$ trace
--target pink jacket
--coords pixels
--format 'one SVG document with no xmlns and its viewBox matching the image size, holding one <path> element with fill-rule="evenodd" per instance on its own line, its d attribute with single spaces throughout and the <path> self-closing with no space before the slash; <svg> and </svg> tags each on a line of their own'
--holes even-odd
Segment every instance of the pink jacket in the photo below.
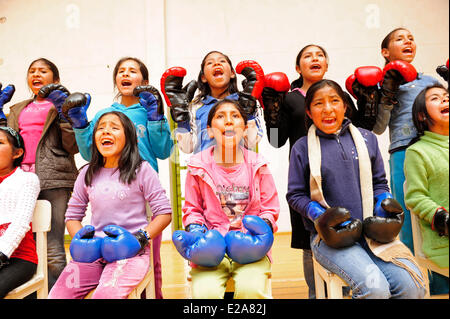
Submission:
<svg viewBox="0 0 450 319">
<path fill-rule="evenodd" d="M 213 152 L 214 146 L 207 149 L 192 156 L 189 161 L 185 189 L 185 202 L 183 208 L 183 225 L 186 226 L 192 223 L 203 224 L 209 229 L 217 229 L 224 237 L 229 230 L 230 224 L 228 217 L 222 209 L 219 197 L 216 194 L 216 188 L 212 178 L 212 166 L 214 159 Z M 270 221 L 274 232 L 276 232 L 278 228 L 276 224 L 279 214 L 280 208 L 277 192 L 273 178 L 267 165 L 267 161 L 261 155 L 243 148 L 244 158 L 251 177 L 250 184 L 250 198 L 246 209 L 243 215 L 257 215 Z M 240 230 L 245 232 L 245 229 Z"/>
</svg>

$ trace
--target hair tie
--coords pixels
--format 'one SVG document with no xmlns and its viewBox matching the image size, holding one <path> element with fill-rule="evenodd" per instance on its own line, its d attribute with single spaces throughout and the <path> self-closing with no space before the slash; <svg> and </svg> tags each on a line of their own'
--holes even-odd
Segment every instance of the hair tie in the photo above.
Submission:
<svg viewBox="0 0 450 319">
<path fill-rule="evenodd" d="M 6 126 L 0 126 L 0 129 L 6 131 L 15 138 L 17 142 L 18 148 L 23 148 L 20 141 L 19 135 L 15 130 L 10 127 Z"/>
</svg>

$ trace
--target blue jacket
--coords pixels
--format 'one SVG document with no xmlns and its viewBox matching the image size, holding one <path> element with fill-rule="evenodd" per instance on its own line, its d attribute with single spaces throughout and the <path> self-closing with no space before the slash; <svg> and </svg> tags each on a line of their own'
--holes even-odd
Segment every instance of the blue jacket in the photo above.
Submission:
<svg viewBox="0 0 450 319">
<path fill-rule="evenodd" d="M 348 127 L 351 122 L 345 118 L 339 134 L 325 134 L 317 128 L 316 132 L 319 137 L 322 151 L 321 168 L 323 193 L 326 201 L 331 207 L 345 207 L 351 212 L 352 218 L 363 219 L 360 185 L 358 156 L 354 142 Z M 289 205 L 303 216 L 305 227 L 312 232 L 316 233 L 313 223 L 307 216 L 306 208 L 311 201 L 310 194 L 310 169 L 309 165 L 307 136 L 303 136 L 295 143 L 291 151 L 288 178 L 288 190 L 286 196 Z M 370 159 L 371 159 L 373 187 L 374 196 L 390 191 L 385 174 L 383 159 L 379 150 L 376 136 L 368 130 L 358 128 L 366 142 Z"/>
<path fill-rule="evenodd" d="M 399 104 L 390 109 L 386 109 L 380 106 L 378 110 L 377 121 L 372 131 L 377 134 L 382 134 L 385 130 L 388 125 L 389 127 L 390 140 L 389 153 L 399 148 L 406 148 L 411 140 L 418 134 L 412 120 L 412 106 L 415 99 L 420 92 L 427 86 L 439 83 L 439 81 L 431 76 L 424 75 L 420 72 L 414 81 L 404 84 L 399 87 L 399 91 L 396 96 Z"/>
<path fill-rule="evenodd" d="M 81 156 L 87 161 L 90 161 L 91 157 L 92 134 L 96 122 L 104 113 L 112 111 L 118 111 L 127 115 L 134 124 L 137 132 L 138 144 L 139 149 L 142 159 L 150 163 L 153 169 L 158 172 L 157 158 L 161 159 L 165 159 L 170 156 L 173 145 L 169 126 L 165 117 L 160 121 L 148 121 L 146 109 L 138 103 L 127 107 L 118 103 L 114 103 L 111 107 L 100 110 L 89 123 L 88 127 L 81 129 L 74 128 L 75 136 Z"/>
</svg>

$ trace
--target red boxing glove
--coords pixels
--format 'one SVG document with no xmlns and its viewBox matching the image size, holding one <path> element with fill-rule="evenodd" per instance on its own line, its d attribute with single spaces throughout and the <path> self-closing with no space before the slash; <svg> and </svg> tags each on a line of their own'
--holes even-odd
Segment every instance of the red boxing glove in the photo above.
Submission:
<svg viewBox="0 0 450 319">
<path fill-rule="evenodd" d="M 246 60 L 238 63 L 236 67 L 236 72 L 243 75 L 246 79 L 246 84 L 244 85 L 243 92 L 251 95 L 257 99 L 259 99 L 261 95 L 262 91 L 264 87 L 264 72 L 260 65 L 255 61 L 250 60 Z"/>
<path fill-rule="evenodd" d="M 290 87 L 290 83 L 288 78 L 286 74 L 282 72 L 274 72 L 265 75 L 264 78 L 265 87 L 269 87 L 273 89 L 278 92 L 285 92 L 289 91 Z"/>
<path fill-rule="evenodd" d="M 163 94 L 167 104 L 169 108 L 170 107 L 172 106 L 170 99 L 166 93 L 166 87 L 168 84 L 172 87 L 176 87 L 177 89 L 181 89 L 181 87 L 183 79 L 186 75 L 186 71 L 187 70 L 182 67 L 172 67 L 165 71 L 162 76 L 160 81 L 161 91 Z"/>
<path fill-rule="evenodd" d="M 364 87 L 369 87 L 376 86 L 383 78 L 383 71 L 379 68 L 375 66 L 362 66 L 364 67 L 359 67 L 355 70 L 353 74 L 348 77 L 345 84 L 347 91 L 356 99 L 360 99 L 355 93 L 353 89 L 353 85 L 355 84 L 355 81 Z"/>
<path fill-rule="evenodd" d="M 402 84 L 413 81 L 417 78 L 417 72 L 413 65 L 407 62 L 400 60 L 396 60 L 389 63 L 384 67 L 383 72 L 383 81 L 384 81 L 386 77 L 386 73 L 391 70 L 397 71 L 402 77 L 403 79 L 403 83 L 399 83 Z"/>
</svg>

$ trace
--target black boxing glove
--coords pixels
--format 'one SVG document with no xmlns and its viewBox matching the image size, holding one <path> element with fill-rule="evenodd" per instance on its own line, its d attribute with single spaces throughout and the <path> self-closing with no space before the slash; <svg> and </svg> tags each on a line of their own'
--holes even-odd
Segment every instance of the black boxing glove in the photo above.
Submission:
<svg viewBox="0 0 450 319">
<path fill-rule="evenodd" d="M 437 231 L 440 236 L 447 236 L 448 238 L 449 217 L 449 212 L 444 209 L 446 208 L 442 207 L 439 207 L 436 211 L 433 217 L 432 222 L 432 230 L 433 230 Z"/>
<path fill-rule="evenodd" d="M 330 207 L 314 221 L 314 226 L 320 237 L 325 243 L 328 246 L 337 249 L 347 247 L 352 245 L 360 239 L 362 232 L 362 225 L 361 221 L 357 219 L 351 220 L 351 214 L 346 208 L 340 207 Z"/>
<path fill-rule="evenodd" d="M 386 192 L 379 195 L 375 196 L 374 200 L 375 200 L 374 216 L 365 218 L 363 222 L 363 233 L 369 238 L 381 243 L 388 243 L 394 241 L 401 229 L 404 221 L 404 214 L 403 209 L 398 201 L 395 200 L 390 193 Z"/>
</svg>

